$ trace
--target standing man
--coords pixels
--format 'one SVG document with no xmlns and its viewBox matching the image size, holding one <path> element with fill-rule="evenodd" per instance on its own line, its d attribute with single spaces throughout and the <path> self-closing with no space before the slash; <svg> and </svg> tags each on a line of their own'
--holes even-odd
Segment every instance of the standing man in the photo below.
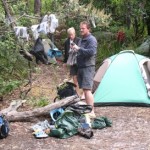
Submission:
<svg viewBox="0 0 150 150">
<path fill-rule="evenodd" d="M 75 45 L 73 47 L 74 50 L 78 52 L 77 58 L 78 72 L 77 76 L 79 87 L 79 88 L 83 89 L 84 95 L 85 95 L 85 99 L 87 104 L 92 106 L 93 108 L 91 114 L 90 112 L 90 117 L 96 117 L 94 111 L 94 98 L 92 92 L 93 83 L 93 79 L 95 74 L 95 67 L 97 48 L 97 41 L 95 37 L 90 33 L 90 23 L 88 22 L 84 21 L 80 23 L 80 30 L 82 38 L 80 43 L 79 46 Z"/>
</svg>

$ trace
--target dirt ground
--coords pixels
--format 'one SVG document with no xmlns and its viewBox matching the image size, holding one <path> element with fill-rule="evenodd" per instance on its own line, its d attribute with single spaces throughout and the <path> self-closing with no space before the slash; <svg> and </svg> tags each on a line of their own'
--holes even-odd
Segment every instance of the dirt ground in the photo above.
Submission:
<svg viewBox="0 0 150 150">
<path fill-rule="evenodd" d="M 95 110 L 97 116 L 105 116 L 113 121 L 112 127 L 105 128 L 100 130 L 94 130 L 93 128 L 94 135 L 91 139 L 87 139 L 78 135 L 76 135 L 67 139 L 60 139 L 52 137 L 41 139 L 36 139 L 32 134 L 30 127 L 37 122 L 10 122 L 10 132 L 9 136 L 5 139 L 0 140 L 0 150 L 150 150 L 150 109 L 143 107 L 126 107 L 120 106 L 118 107 L 96 107 Z M 60 83 L 65 79 L 68 78 L 68 71 L 62 67 L 62 64 L 58 64 L 57 66 L 46 65 L 40 65 L 40 72 L 33 75 L 34 79 L 33 80 L 33 87 L 28 96 L 48 96 L 52 101 L 56 94 L 56 86 Z M 8 106 L 11 100 L 16 99 L 18 94 L 14 93 L 10 96 L 6 96 L 3 101 L 0 101 L 0 110 Z M 30 109 L 30 107 L 25 105 L 23 109 Z"/>
</svg>

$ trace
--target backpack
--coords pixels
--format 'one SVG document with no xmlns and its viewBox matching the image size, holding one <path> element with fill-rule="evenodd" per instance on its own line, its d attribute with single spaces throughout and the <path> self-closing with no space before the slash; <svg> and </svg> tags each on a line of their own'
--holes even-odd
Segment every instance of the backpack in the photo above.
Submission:
<svg viewBox="0 0 150 150">
<path fill-rule="evenodd" d="M 54 103 L 58 98 L 59 100 L 65 98 L 69 96 L 72 96 L 77 94 L 75 89 L 76 85 L 74 83 L 68 82 L 66 82 L 61 85 L 57 87 L 57 95 L 54 100 Z"/>
<path fill-rule="evenodd" d="M 10 129 L 9 128 L 9 124 L 5 117 L 1 115 L 0 116 L 0 139 L 6 138 L 8 135 Z"/>
</svg>

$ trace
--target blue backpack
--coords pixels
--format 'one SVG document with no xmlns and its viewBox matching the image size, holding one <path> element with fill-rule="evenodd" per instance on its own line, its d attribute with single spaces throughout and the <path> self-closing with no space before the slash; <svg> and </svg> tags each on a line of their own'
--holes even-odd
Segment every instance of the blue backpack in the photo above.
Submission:
<svg viewBox="0 0 150 150">
<path fill-rule="evenodd" d="M 5 117 L 1 115 L 0 116 L 0 139 L 6 138 L 8 135 L 10 129 L 9 128 L 9 124 Z"/>
</svg>

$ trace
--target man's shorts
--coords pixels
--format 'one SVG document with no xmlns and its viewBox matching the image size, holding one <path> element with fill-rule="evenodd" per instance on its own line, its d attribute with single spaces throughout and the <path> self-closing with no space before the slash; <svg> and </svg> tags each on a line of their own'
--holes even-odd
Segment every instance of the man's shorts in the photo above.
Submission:
<svg viewBox="0 0 150 150">
<path fill-rule="evenodd" d="M 95 66 L 91 66 L 83 68 L 78 68 L 78 72 L 77 76 L 79 87 L 79 88 L 84 89 L 88 89 L 92 90 L 93 85 L 93 81 L 95 73 Z"/>
<path fill-rule="evenodd" d="M 77 65 L 72 65 L 74 66 L 70 66 L 70 76 L 74 76 L 77 75 L 78 69 Z"/>
</svg>

